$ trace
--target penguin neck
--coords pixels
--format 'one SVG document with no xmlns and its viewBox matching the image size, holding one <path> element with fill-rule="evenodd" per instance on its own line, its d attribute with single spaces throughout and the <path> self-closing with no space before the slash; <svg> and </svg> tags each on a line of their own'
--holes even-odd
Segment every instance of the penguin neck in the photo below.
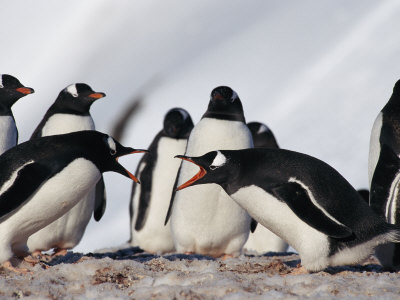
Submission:
<svg viewBox="0 0 400 300">
<path fill-rule="evenodd" d="M 13 115 L 11 108 L 11 106 L 6 104 L 0 104 L 0 116 L 10 116 L 14 118 Z"/>
<path fill-rule="evenodd" d="M 209 111 L 207 110 L 205 114 L 202 117 L 202 119 L 207 118 L 217 119 L 222 120 L 235 121 L 239 121 L 245 123 L 245 119 L 243 113 L 231 113 L 221 112 Z"/>
<path fill-rule="evenodd" d="M 89 111 L 90 107 L 90 105 L 86 106 L 75 106 L 67 105 L 64 103 L 59 103 L 55 102 L 48 110 L 48 114 L 51 115 L 60 113 L 65 114 L 70 114 L 84 116 L 88 116 L 90 115 Z"/>
</svg>

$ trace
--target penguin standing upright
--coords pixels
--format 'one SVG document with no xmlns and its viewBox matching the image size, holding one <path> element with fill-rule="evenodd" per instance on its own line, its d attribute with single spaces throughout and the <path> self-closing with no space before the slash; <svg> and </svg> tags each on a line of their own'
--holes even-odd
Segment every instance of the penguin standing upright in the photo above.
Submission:
<svg viewBox="0 0 400 300">
<path fill-rule="evenodd" d="M 179 193 L 173 194 L 167 216 L 166 221 L 171 218 L 171 229 L 176 251 L 182 253 L 195 253 L 217 257 L 225 255 L 230 256 L 239 255 L 248 237 L 251 219 L 247 213 L 235 203 L 231 199 L 219 186 L 211 185 L 201 186 Z M 221 148 L 226 149 L 240 149 L 254 147 L 250 131 L 246 125 L 241 101 L 236 93 L 229 87 L 221 86 L 214 89 L 211 93 L 211 98 L 207 110 L 200 121 L 193 129 L 189 138 L 185 155 L 201 155 L 209 151 Z M 190 164 L 183 162 L 177 178 L 177 183 L 180 184 L 185 181 L 195 168 Z"/>
<path fill-rule="evenodd" d="M 308 271 L 320 271 L 329 266 L 335 266 L 360 263 L 372 253 L 375 247 L 381 244 L 400 241 L 400 227 L 385 222 L 384 217 L 374 212 L 351 185 L 331 166 L 313 157 L 297 152 L 280 149 L 257 148 L 240 150 L 222 150 L 210 152 L 200 157 L 176 156 L 200 167 L 200 171 L 190 180 L 178 187 L 179 190 L 189 186 L 213 183 L 219 184 L 227 193 L 257 221 L 284 239 L 299 253 L 303 267 Z"/>
<path fill-rule="evenodd" d="M 249 237 L 244 247 L 246 249 L 251 251 L 255 251 L 260 254 L 267 252 L 283 252 L 287 250 L 288 244 L 278 236 L 263 226 L 257 226 L 254 232 L 250 233 Z M 251 132 L 255 149 L 256 148 L 271 148 L 275 149 L 279 148 L 278 144 L 272 131 L 265 124 L 257 122 L 251 122 L 247 124 L 247 125 Z"/>
<path fill-rule="evenodd" d="M 0 74 L 0 154 L 13 147 L 18 143 L 18 132 L 16 126 L 14 117 L 11 108 L 14 103 L 19 99 L 29 94 L 34 93 L 34 89 L 26 87 L 21 84 L 18 79 L 10 75 L 6 74 Z"/>
<path fill-rule="evenodd" d="M 15 255 L 20 256 L 25 256 L 28 249 L 26 243 L 29 236 L 59 218 L 85 197 L 88 191 L 94 188 L 103 172 L 113 171 L 128 177 L 137 182 L 137 178 L 119 164 L 117 160 L 121 156 L 133 153 L 146 152 L 146 150 L 138 150 L 123 146 L 107 135 L 96 131 L 80 131 L 67 134 L 50 136 L 31 140 L 12 148 L 0 156 L 0 167 L 2 171 L 0 177 L 0 263 L 9 268 L 13 268 L 9 260 Z"/>
<path fill-rule="evenodd" d="M 170 226 L 164 226 L 164 220 L 172 194 L 176 176 L 180 165 L 179 161 L 173 158 L 175 155 L 184 153 L 189 135 L 194 126 L 191 118 L 187 111 L 181 108 L 173 108 L 167 112 L 164 118 L 164 125 L 162 130 L 156 135 L 149 148 L 150 152 L 145 154 L 140 161 L 135 175 L 141 182 L 140 187 L 133 183 L 130 207 L 131 229 L 131 244 L 151 253 L 162 253 L 174 251 L 174 247 L 171 234 Z"/>
<path fill-rule="evenodd" d="M 41 230 L 32 235 L 28 241 L 28 246 L 31 252 L 47 250 L 54 248 L 56 249 L 55 255 L 61 255 L 66 253 L 66 249 L 70 249 L 76 246 L 80 241 L 94 210 L 96 220 L 100 219 L 104 211 L 105 203 L 104 182 L 102 176 L 96 187 L 89 191 L 79 203 L 63 216 Z M 95 125 L 89 111 L 92 104 L 97 100 L 105 96 L 104 93 L 94 92 L 88 84 L 79 83 L 70 85 L 61 91 L 53 104 L 48 110 L 40 123 L 32 135 L 31 139 L 52 135 L 68 133 L 76 131 L 89 130 L 95 130 Z"/>
<path fill-rule="evenodd" d="M 400 224 L 400 165 L 399 161 L 400 151 L 400 79 L 394 86 L 392 96 L 378 115 L 374 123 L 371 134 L 370 141 L 369 162 L 368 166 L 370 185 L 370 206 L 378 213 L 385 215 L 387 222 L 394 224 Z M 377 247 L 376 255 L 382 265 L 387 269 L 400 270 L 400 244 L 388 244 Z"/>
</svg>

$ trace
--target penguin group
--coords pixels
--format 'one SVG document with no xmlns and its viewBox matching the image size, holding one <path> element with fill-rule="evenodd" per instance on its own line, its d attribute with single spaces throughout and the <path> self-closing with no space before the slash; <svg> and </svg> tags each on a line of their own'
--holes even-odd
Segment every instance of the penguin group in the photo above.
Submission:
<svg viewBox="0 0 400 300">
<path fill-rule="evenodd" d="M 335 169 L 321 160 L 303 153 L 281 148 L 269 127 L 261 122 L 246 123 L 243 104 L 237 93 L 228 86 L 215 87 L 211 92 L 207 108 L 196 125 L 186 109 L 178 107 L 166 111 L 161 128 L 146 150 L 124 147 L 109 135 L 96 131 L 90 108 L 93 103 L 104 97 L 105 93 L 94 91 L 89 85 L 81 83 L 71 84 L 62 90 L 33 133 L 29 141 L 18 144 L 18 134 L 11 108 L 16 101 L 35 90 L 24 86 L 12 75 L 0 75 L 0 171 L 0 262 L 6 268 L 17 271 L 18 257 L 34 263 L 43 251 L 54 249 L 54 255 L 63 255 L 79 243 L 92 216 L 98 222 L 104 214 L 106 203 L 106 193 L 103 173 L 111 170 L 134 180 L 129 205 L 130 225 L 130 245 L 160 255 L 173 252 L 204 255 L 224 259 L 240 256 L 244 251 L 257 255 L 267 252 L 285 252 L 290 244 L 299 254 L 302 266 L 296 272 L 318 272 L 330 266 L 348 265 L 360 263 L 374 253 L 385 269 L 400 270 L 400 79 L 395 85 L 391 97 L 376 119 L 371 132 L 368 172 L 370 191 L 358 191 Z M 118 157 L 134 153 L 144 153 L 134 175 L 118 163 Z"/>
</svg>

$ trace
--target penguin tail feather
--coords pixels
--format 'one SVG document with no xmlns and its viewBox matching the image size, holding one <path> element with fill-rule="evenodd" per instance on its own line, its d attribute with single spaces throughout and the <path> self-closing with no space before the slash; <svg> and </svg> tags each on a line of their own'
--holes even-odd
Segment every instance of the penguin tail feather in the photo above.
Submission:
<svg viewBox="0 0 400 300">
<path fill-rule="evenodd" d="M 387 224 L 389 228 L 388 227 L 388 231 L 386 235 L 387 242 L 400 243 L 400 225 L 396 224 Z"/>
</svg>

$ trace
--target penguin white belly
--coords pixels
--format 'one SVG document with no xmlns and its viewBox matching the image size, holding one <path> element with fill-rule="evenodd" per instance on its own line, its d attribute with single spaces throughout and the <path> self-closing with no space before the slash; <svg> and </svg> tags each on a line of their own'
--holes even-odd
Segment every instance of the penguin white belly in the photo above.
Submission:
<svg viewBox="0 0 400 300">
<path fill-rule="evenodd" d="M 273 233 L 264 226 L 257 226 L 257 227 L 254 233 L 250 233 L 249 237 L 247 241 L 244 246 L 244 249 L 257 252 L 258 254 L 262 254 L 268 252 L 284 252 L 288 249 L 288 244 L 278 236 Z"/>
<path fill-rule="evenodd" d="M 323 269 L 329 265 L 329 244 L 328 237 L 324 234 L 316 230 L 304 222 L 299 218 L 294 213 L 285 203 L 280 201 L 272 195 L 257 186 L 253 185 L 241 188 L 231 196 L 234 200 L 250 214 L 259 224 L 264 226 L 289 243 L 292 247 L 298 251 L 303 265 L 310 271 Z"/>
<path fill-rule="evenodd" d="M 88 192 L 78 203 L 60 218 L 41 230 L 32 235 L 28 240 L 28 246 L 30 250 L 48 250 L 52 248 L 56 248 L 69 249 L 75 247 L 80 241 L 82 237 L 93 213 L 95 197 L 95 187 L 93 190 Z M 69 114 L 55 114 L 49 118 L 42 130 L 42 136 L 61 134 L 85 130 L 95 130 L 93 119 L 89 116 L 81 116 Z"/>
<path fill-rule="evenodd" d="M 380 148 L 380 144 L 379 140 L 381 132 L 382 127 L 383 117 L 382 112 L 380 112 L 377 117 L 373 125 L 370 138 L 369 157 L 368 164 L 368 168 L 369 186 L 371 186 L 372 179 L 377 163 L 379 159 L 381 149 Z"/>
<path fill-rule="evenodd" d="M 80 201 L 90 190 L 100 178 L 101 174 L 96 166 L 91 162 L 83 158 L 80 158 L 73 161 L 56 175 L 44 182 L 32 196 L 22 205 L 16 210 L 5 216 L 0 224 L 0 261 L 8 260 L 12 255 L 11 248 L 16 248 L 20 249 L 25 248 L 28 237 L 35 232 L 46 226 L 64 214 Z"/>
<path fill-rule="evenodd" d="M 14 119 L 10 116 L 0 116 L 0 129 L 1 127 L 0 134 L 0 154 L 15 146 L 17 142 L 17 132 L 16 125 Z"/>
<path fill-rule="evenodd" d="M 247 213 L 229 197 L 221 187 L 215 184 L 207 184 L 191 187 L 177 192 L 175 198 L 171 215 L 171 228 L 175 247 L 178 252 L 192 252 L 215 256 L 226 254 L 238 255 L 248 237 L 251 219 Z M 214 150 L 223 149 L 229 149 L 233 150 L 253 147 L 251 134 L 246 125 L 241 122 L 203 118 L 194 128 L 189 138 L 187 149 L 185 155 L 192 156 L 198 156 Z M 183 161 L 178 181 L 178 186 L 198 172 L 198 167 Z"/>
<path fill-rule="evenodd" d="M 164 226 L 164 222 L 175 181 L 175 175 L 177 174 L 180 164 L 180 160 L 174 158 L 175 155 L 184 154 L 187 142 L 184 138 L 179 140 L 166 137 L 162 137 L 159 141 L 157 151 L 157 160 L 152 175 L 151 195 L 145 223 L 143 227 L 140 231 L 135 231 L 134 227 L 135 225 L 138 209 L 134 210 L 136 214 L 132 223 L 133 241 L 141 248 L 146 251 L 156 253 L 161 253 L 170 252 L 174 250 L 170 226 Z M 139 196 L 135 198 L 135 207 L 138 207 Z"/>
</svg>

